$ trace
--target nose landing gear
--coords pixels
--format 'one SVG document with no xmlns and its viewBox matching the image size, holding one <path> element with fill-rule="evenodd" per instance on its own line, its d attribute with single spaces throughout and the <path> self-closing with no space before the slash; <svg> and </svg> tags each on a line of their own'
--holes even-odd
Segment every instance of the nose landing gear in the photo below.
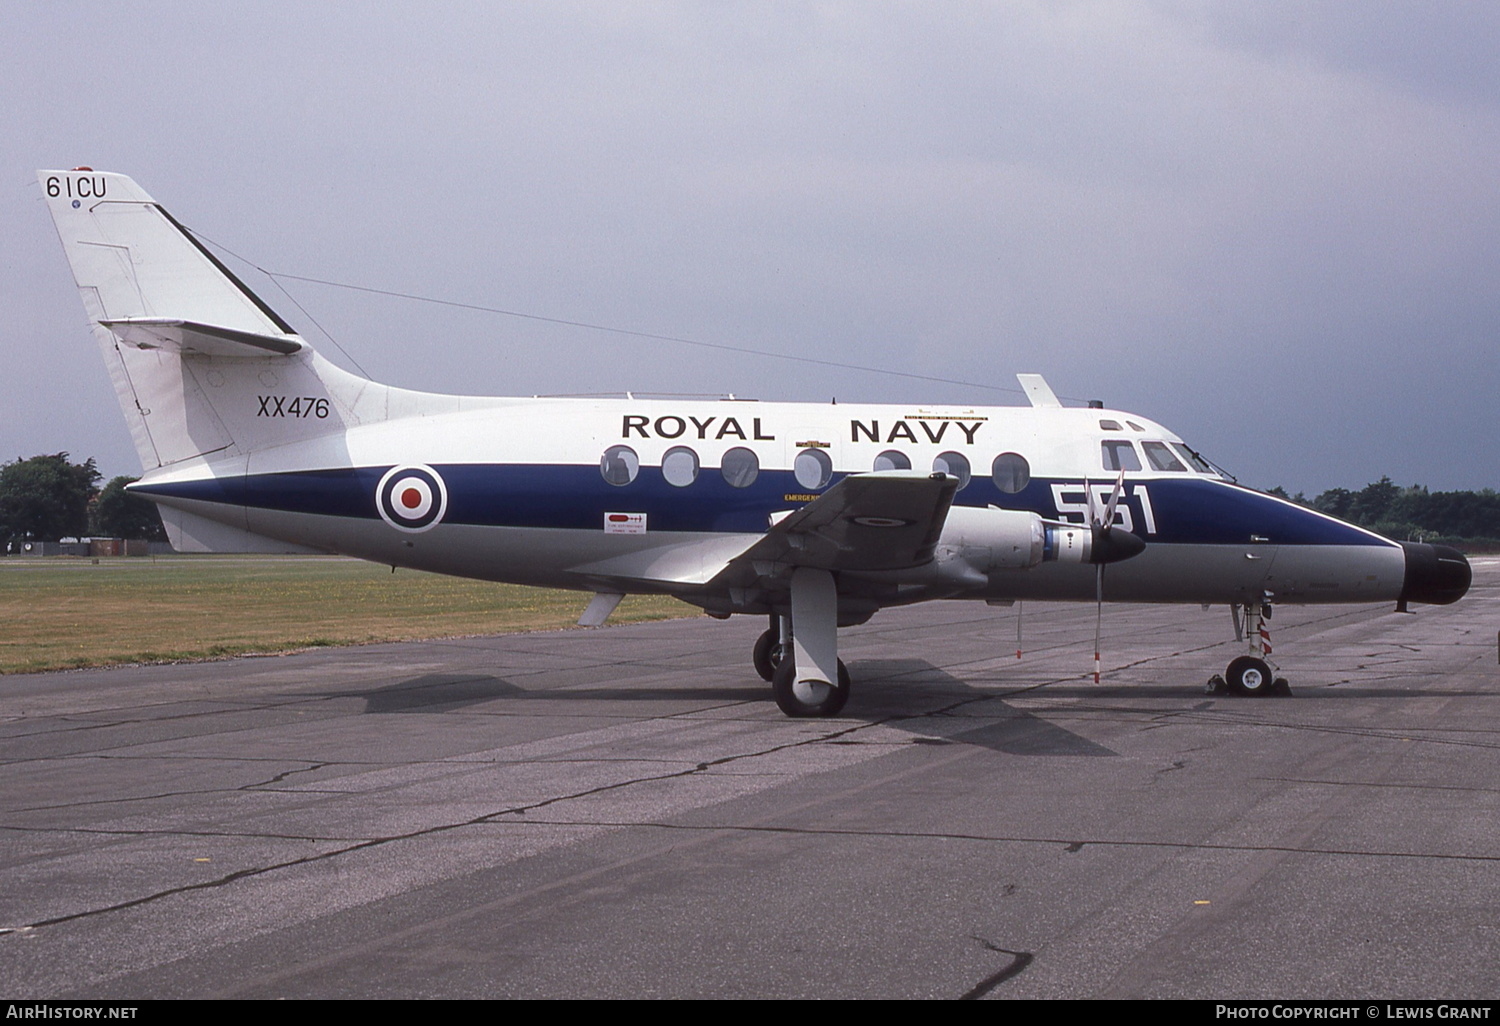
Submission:
<svg viewBox="0 0 1500 1026">
<path fill-rule="evenodd" d="M 1229 664 L 1225 674 L 1226 683 L 1229 689 L 1237 694 L 1249 696 L 1269 693 L 1273 686 L 1274 676 L 1271 667 L 1265 660 L 1249 655 L 1238 657 Z"/>
<path fill-rule="evenodd" d="M 1231 608 L 1238 640 L 1247 640 L 1248 654 L 1240 656 L 1231 661 L 1222 677 L 1216 676 L 1209 682 L 1209 693 L 1217 693 L 1223 689 L 1240 696 L 1279 695 L 1290 695 L 1290 689 L 1286 679 L 1275 676 L 1275 666 L 1270 660 L 1272 649 L 1269 630 L 1265 623 L 1272 617 L 1269 592 L 1265 601 Z"/>
</svg>

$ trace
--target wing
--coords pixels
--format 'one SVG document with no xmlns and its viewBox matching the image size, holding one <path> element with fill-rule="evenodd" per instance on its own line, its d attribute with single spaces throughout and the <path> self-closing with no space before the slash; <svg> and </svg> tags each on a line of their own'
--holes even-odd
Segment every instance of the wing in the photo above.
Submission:
<svg viewBox="0 0 1500 1026">
<path fill-rule="evenodd" d="M 800 566 L 831 570 L 897 570 L 930 563 L 957 488 L 957 479 L 943 475 L 895 471 L 850 475 L 808 505 L 773 517 L 771 529 L 762 536 L 735 535 L 646 549 L 571 568 L 574 572 L 591 578 L 603 589 L 610 581 L 628 591 L 635 581 L 658 585 L 718 588 L 751 583 L 756 579 L 781 576 Z"/>
<path fill-rule="evenodd" d="M 897 570 L 923 565 L 931 560 L 958 485 L 957 479 L 946 475 L 893 471 L 848 476 L 813 502 L 778 519 L 767 534 L 737 557 L 733 562 L 769 563 L 829 570 Z"/>
</svg>

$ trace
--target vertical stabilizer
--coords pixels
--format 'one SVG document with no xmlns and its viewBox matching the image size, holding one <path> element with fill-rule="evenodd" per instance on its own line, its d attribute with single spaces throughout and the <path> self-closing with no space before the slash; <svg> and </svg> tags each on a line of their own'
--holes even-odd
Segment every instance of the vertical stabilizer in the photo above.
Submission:
<svg viewBox="0 0 1500 1026">
<path fill-rule="evenodd" d="M 287 324 L 129 177 L 83 170 L 39 172 L 39 181 L 145 470 L 197 457 L 217 459 L 345 428 L 384 416 L 384 390 L 318 358 Z"/>
</svg>

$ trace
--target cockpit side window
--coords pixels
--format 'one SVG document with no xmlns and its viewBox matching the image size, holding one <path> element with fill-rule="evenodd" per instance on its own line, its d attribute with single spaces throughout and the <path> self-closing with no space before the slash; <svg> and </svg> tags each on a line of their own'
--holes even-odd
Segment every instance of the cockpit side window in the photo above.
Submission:
<svg viewBox="0 0 1500 1026">
<path fill-rule="evenodd" d="M 1123 470 L 1128 472 L 1141 471 L 1141 462 L 1132 443 L 1125 439 L 1106 439 L 1101 444 L 1104 470 L 1116 472 Z"/>
<path fill-rule="evenodd" d="M 1158 441 L 1142 441 L 1142 446 L 1148 461 L 1154 470 L 1160 471 L 1185 473 L 1187 469 L 1172 452 L 1166 443 Z"/>
</svg>

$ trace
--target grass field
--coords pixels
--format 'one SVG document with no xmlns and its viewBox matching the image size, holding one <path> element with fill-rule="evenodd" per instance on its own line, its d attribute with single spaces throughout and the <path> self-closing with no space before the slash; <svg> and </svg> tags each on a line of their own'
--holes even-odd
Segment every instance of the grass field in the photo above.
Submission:
<svg viewBox="0 0 1500 1026">
<path fill-rule="evenodd" d="M 153 558 L 2 558 L 0 568 L 0 674 L 123 663 L 208 658 L 253 652 L 566 627 L 575 622 L 590 598 L 590 594 L 479 582 L 391 568 L 338 557 L 300 556 L 173 556 Z M 632 596 L 621 602 L 610 622 L 624 622 L 694 615 L 693 608 L 665 597 Z"/>
</svg>

